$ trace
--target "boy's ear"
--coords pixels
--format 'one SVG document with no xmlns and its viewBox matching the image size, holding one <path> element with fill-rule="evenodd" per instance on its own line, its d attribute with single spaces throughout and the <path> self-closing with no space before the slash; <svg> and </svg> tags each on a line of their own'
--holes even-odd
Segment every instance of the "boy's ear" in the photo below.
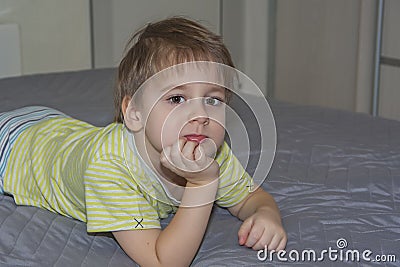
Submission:
<svg viewBox="0 0 400 267">
<path fill-rule="evenodd" d="M 126 95 L 123 99 L 122 104 L 122 111 L 124 116 L 124 120 L 125 124 L 131 131 L 136 132 L 140 131 L 143 127 L 142 118 L 141 112 L 137 110 L 133 103 L 131 103 L 131 97 L 127 96 Z"/>
</svg>

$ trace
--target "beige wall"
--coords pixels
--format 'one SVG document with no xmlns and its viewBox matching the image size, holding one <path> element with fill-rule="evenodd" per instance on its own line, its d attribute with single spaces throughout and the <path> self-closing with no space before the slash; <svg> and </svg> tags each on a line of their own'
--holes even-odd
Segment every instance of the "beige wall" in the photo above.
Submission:
<svg viewBox="0 0 400 267">
<path fill-rule="evenodd" d="M 383 117 L 400 120 L 400 66 L 381 65 L 379 104 L 379 109 L 378 114 Z M 400 16 L 399 18 L 400 10 L 400 1 L 396 0 L 385 0 L 382 45 L 382 56 L 395 59 L 400 60 Z"/>
<path fill-rule="evenodd" d="M 399 106 L 400 98 L 400 68 L 391 66 L 382 65 L 381 68 L 380 89 L 379 98 L 379 107 L 378 114 L 383 117 L 393 119 L 400 120 L 400 104 Z"/>
<path fill-rule="evenodd" d="M 27 74 L 82 69 L 90 68 L 90 38 L 89 9 L 89 0 L 38 0 L 32 1 L 0 0 L 0 23 L 17 23 L 20 31 L 22 74 Z"/>
<path fill-rule="evenodd" d="M 354 111 L 372 114 L 372 103 L 374 80 L 374 75 L 376 40 L 377 7 L 377 0 L 362 0 L 360 3 L 360 14 L 358 30 L 358 39 L 357 66 L 356 79 L 355 94 Z"/>
<path fill-rule="evenodd" d="M 376 24 L 377 0 L 329 0 L 325 1 L 311 0 L 294 1 L 290 0 L 277 0 L 277 25 L 275 85 L 274 96 L 279 99 L 302 104 L 317 105 L 367 113 L 371 112 L 371 98 L 373 86 L 373 76 Z"/>
<path fill-rule="evenodd" d="M 94 19 L 95 61 L 95 67 L 104 67 L 117 66 L 122 56 L 125 45 L 133 33 L 145 24 L 149 22 L 162 19 L 170 16 L 179 15 L 187 16 L 200 21 L 212 30 L 219 33 L 219 29 L 220 13 L 218 0 L 205 0 L 201 1 L 193 0 L 149 0 L 143 1 L 121 0 L 93 0 Z"/>
<path fill-rule="evenodd" d="M 268 15 L 271 1 L 261 0 L 223 0 L 223 26 L 222 33 L 224 41 L 231 53 L 237 68 L 251 78 L 258 86 L 261 91 L 266 95 L 269 88 L 267 88 L 268 81 L 267 72 L 269 58 L 268 57 L 268 48 L 269 42 L 268 37 L 268 26 L 269 20 Z M 252 93 L 244 88 L 243 88 L 243 92 Z"/>
<path fill-rule="evenodd" d="M 400 0 L 385 0 L 384 13 L 383 31 L 382 50 L 382 55 L 388 57 L 400 59 L 400 15 L 399 17 L 400 11 Z"/>
<path fill-rule="evenodd" d="M 300 1 L 284 0 L 277 0 L 277 7 L 276 69 L 274 95 L 278 99 L 298 103 L 324 106 L 359 112 L 372 113 L 372 103 L 377 25 L 378 0 L 304 0 Z M 380 72 L 378 106 L 378 115 L 387 118 L 400 120 L 400 92 L 399 88 L 400 66 L 395 66 L 380 64 Z M 381 56 L 400 60 L 400 0 L 385 0 Z"/>
<path fill-rule="evenodd" d="M 244 14 L 245 12 L 244 39 L 244 71 L 258 86 L 261 91 L 267 96 L 267 79 L 268 55 L 268 15 L 269 9 L 268 1 L 262 0 L 246 0 Z M 235 28 L 230 30 L 235 31 Z"/>
<path fill-rule="evenodd" d="M 20 39 L 19 28 L 17 24 L 0 24 L 0 78 L 4 77 L 17 76 L 21 75 L 21 58 Z"/>
</svg>

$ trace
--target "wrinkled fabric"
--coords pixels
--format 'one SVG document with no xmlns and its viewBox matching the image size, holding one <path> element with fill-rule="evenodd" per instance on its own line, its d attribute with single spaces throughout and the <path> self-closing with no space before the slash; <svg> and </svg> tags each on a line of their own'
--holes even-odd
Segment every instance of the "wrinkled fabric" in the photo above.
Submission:
<svg viewBox="0 0 400 267">
<path fill-rule="evenodd" d="M 16 141 L 20 134 L 30 127 L 38 123 L 43 120 L 54 117 L 59 116 L 65 116 L 64 114 L 52 109 L 44 107 L 36 106 L 30 106 L 2 113 L 0 113 L 0 194 L 3 194 L 5 172 L 8 160 L 9 159 L 14 142 Z"/>
</svg>

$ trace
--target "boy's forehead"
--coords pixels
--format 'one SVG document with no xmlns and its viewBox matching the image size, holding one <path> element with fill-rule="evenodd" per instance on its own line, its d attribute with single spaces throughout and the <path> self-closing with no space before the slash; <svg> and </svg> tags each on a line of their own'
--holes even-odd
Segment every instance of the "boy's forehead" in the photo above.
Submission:
<svg viewBox="0 0 400 267">
<path fill-rule="evenodd" d="M 192 89 L 200 89 L 207 90 L 207 92 L 224 92 L 225 90 L 225 88 L 219 85 L 210 83 L 200 82 L 191 82 L 193 83 L 188 83 L 174 86 L 166 87 L 161 90 L 161 93 L 165 93 L 171 90 L 182 90 L 184 91 Z"/>
<path fill-rule="evenodd" d="M 219 64 L 212 62 L 186 62 L 186 63 L 175 65 L 171 67 L 165 69 L 159 72 L 152 77 L 147 81 L 154 82 L 164 84 L 171 88 L 176 86 L 182 84 L 197 82 L 204 82 L 216 84 L 225 84 L 227 80 L 231 79 L 234 76 L 231 74 L 236 72 L 234 68 L 228 69 L 226 65 Z"/>
</svg>

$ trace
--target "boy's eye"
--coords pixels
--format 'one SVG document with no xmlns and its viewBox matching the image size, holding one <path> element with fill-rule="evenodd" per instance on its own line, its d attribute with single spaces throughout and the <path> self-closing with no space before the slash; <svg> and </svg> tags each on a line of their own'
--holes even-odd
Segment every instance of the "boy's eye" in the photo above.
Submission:
<svg viewBox="0 0 400 267">
<path fill-rule="evenodd" d="M 167 99 L 171 104 L 179 104 L 184 102 L 185 100 L 183 96 L 172 96 Z"/>
<path fill-rule="evenodd" d="M 213 106 L 217 106 L 222 104 L 224 102 L 220 99 L 215 97 L 208 97 L 204 99 L 205 103 L 205 104 Z"/>
</svg>

